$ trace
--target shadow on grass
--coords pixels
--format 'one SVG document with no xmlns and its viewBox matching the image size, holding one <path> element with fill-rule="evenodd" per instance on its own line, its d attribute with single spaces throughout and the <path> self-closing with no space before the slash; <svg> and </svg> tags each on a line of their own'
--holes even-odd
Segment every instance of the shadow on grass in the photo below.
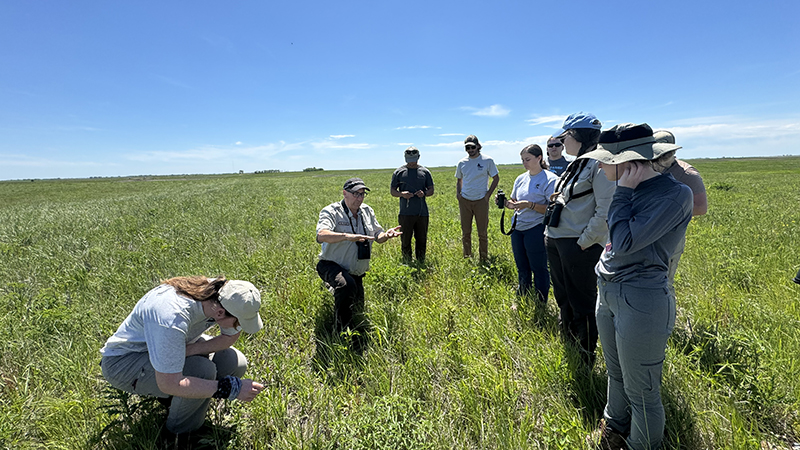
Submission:
<svg viewBox="0 0 800 450">
<path fill-rule="evenodd" d="M 218 426 L 206 421 L 202 428 L 194 432 L 178 437 L 166 431 L 164 426 L 168 409 L 156 397 L 141 397 L 106 386 L 103 392 L 105 403 L 101 408 L 114 419 L 98 433 L 89 437 L 86 448 L 115 450 L 130 449 L 154 449 L 165 450 L 170 449 L 225 450 L 233 449 L 232 441 L 236 433 L 235 427 Z"/>
<path fill-rule="evenodd" d="M 364 364 L 363 356 L 369 345 L 372 326 L 365 314 L 361 313 L 355 315 L 353 320 L 358 324 L 354 329 L 348 328 L 340 330 L 336 323 L 331 303 L 325 301 L 317 313 L 315 331 L 316 348 L 312 363 L 314 370 L 329 383 L 343 382 L 357 376 Z"/>
<path fill-rule="evenodd" d="M 587 365 L 583 350 L 578 348 L 574 343 L 562 340 L 565 350 L 566 361 L 572 375 L 570 379 L 572 396 L 572 401 L 580 412 L 587 427 L 591 429 L 597 426 L 602 417 L 607 397 L 607 378 L 604 365 L 596 363 L 591 366 Z"/>
<path fill-rule="evenodd" d="M 670 383 L 670 380 L 666 379 L 662 385 L 662 400 L 664 405 L 666 421 L 665 434 L 663 444 L 663 449 L 684 449 L 688 450 L 692 449 L 703 448 L 703 444 L 699 431 L 696 427 L 696 423 L 695 414 L 686 398 L 682 395 L 680 386 L 675 385 Z"/>
</svg>

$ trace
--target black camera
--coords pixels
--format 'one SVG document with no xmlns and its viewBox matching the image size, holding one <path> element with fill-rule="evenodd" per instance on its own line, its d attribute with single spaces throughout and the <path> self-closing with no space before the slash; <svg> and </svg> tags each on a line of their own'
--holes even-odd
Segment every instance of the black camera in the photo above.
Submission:
<svg viewBox="0 0 800 450">
<path fill-rule="evenodd" d="M 557 202 L 552 202 L 548 204 L 543 220 L 543 223 L 547 226 L 555 228 L 559 225 L 561 213 L 565 205 Z"/>
<path fill-rule="evenodd" d="M 366 260 L 370 259 L 371 255 L 371 249 L 370 242 L 366 241 L 356 241 L 357 251 L 357 260 Z"/>
<path fill-rule="evenodd" d="M 505 193 L 504 193 L 502 189 L 498 189 L 497 194 L 495 200 L 497 207 L 501 209 L 505 207 L 506 199 Z"/>
</svg>

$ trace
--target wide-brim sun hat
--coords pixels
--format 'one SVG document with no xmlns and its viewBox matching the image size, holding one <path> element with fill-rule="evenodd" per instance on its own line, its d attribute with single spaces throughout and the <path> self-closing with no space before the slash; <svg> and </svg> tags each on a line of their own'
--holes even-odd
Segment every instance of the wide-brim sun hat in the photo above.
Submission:
<svg viewBox="0 0 800 450">
<path fill-rule="evenodd" d="M 654 137 L 652 128 L 646 123 L 638 125 L 627 123 L 617 125 L 601 133 L 597 148 L 579 157 L 578 159 L 594 159 L 606 164 L 619 164 L 630 161 L 641 160 L 654 160 L 666 153 L 682 147 L 672 144 L 657 143 Z"/>
<path fill-rule="evenodd" d="M 263 328 L 263 323 L 259 313 L 261 302 L 260 292 L 252 283 L 240 280 L 228 280 L 219 291 L 219 302 L 226 311 L 237 318 L 242 330 L 250 334 L 256 333 Z"/>
</svg>

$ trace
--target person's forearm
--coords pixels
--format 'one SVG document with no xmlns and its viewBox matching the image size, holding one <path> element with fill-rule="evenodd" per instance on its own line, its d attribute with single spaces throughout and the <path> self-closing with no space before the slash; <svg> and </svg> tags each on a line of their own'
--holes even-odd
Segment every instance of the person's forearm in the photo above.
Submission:
<svg viewBox="0 0 800 450">
<path fill-rule="evenodd" d="M 227 335 L 221 334 L 208 340 L 201 340 L 191 344 L 187 344 L 186 349 L 186 356 L 199 355 L 205 355 L 226 349 L 230 347 L 238 340 L 239 334 L 234 335 Z"/>
<path fill-rule="evenodd" d="M 211 398 L 218 389 L 218 382 L 215 380 L 202 379 L 197 377 L 185 376 L 181 373 L 173 374 L 165 374 L 156 372 L 156 380 L 159 390 L 168 395 L 185 398 Z"/>
<path fill-rule="evenodd" d="M 434 195 L 434 186 L 430 186 L 425 192 L 425 196 L 427 197 L 430 197 Z"/>
<path fill-rule="evenodd" d="M 394 197 L 401 197 L 401 193 L 398 189 L 397 187 L 391 187 L 391 195 Z"/>
<path fill-rule="evenodd" d="M 347 233 L 339 232 L 335 232 L 331 230 L 320 230 L 317 234 L 317 241 L 321 243 L 336 243 L 341 242 L 347 240 Z"/>
</svg>

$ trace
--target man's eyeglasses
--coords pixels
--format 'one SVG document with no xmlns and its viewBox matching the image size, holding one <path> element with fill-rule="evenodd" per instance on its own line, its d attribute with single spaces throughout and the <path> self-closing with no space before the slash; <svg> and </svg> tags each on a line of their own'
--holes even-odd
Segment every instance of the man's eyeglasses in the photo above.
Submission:
<svg viewBox="0 0 800 450">
<path fill-rule="evenodd" d="M 478 147 L 473 145 L 472 145 L 468 145 L 464 147 L 467 149 L 475 149 Z"/>
<path fill-rule="evenodd" d="M 367 194 L 367 192 L 357 192 L 347 191 L 350 192 L 354 197 L 359 198 L 364 198 Z"/>
<path fill-rule="evenodd" d="M 562 146 L 563 144 L 559 142 L 557 143 L 547 144 L 547 147 L 550 148 L 557 148 Z"/>
</svg>

